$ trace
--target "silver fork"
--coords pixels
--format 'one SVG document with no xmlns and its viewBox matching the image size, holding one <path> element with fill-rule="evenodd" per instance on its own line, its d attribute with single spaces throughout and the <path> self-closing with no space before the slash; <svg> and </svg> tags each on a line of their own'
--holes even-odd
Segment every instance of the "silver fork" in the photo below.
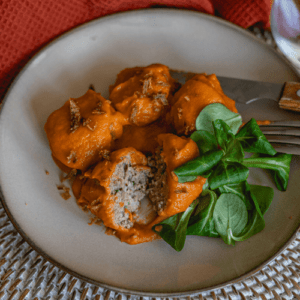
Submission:
<svg viewBox="0 0 300 300">
<path fill-rule="evenodd" d="M 260 125 L 260 128 L 264 134 L 272 145 L 278 152 L 300 155 L 300 121 L 273 121 L 267 125 Z"/>
</svg>

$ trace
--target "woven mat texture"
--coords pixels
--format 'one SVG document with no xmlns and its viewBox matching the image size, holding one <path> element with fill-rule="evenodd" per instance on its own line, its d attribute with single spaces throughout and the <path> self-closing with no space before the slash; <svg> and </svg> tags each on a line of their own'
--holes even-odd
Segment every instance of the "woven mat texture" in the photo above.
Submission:
<svg viewBox="0 0 300 300">
<path fill-rule="evenodd" d="M 125 295 L 112 290 L 103 289 L 72 276 L 50 263 L 30 247 L 15 229 L 9 219 L 1 204 L 0 206 L 0 299 L 6 299 L 10 300 L 19 299 L 23 300 L 28 299 L 39 300 L 43 299 L 48 300 L 64 300 L 68 299 L 89 300 L 151 300 L 156 298 L 142 297 L 131 294 Z M 229 285 L 224 288 L 196 294 L 190 296 L 185 298 L 167 298 L 176 300 L 183 299 L 189 300 L 193 299 L 198 300 L 211 300 L 260 299 L 300 299 L 300 230 L 297 236 L 285 250 L 285 251 L 260 271 L 244 280 L 232 285 Z"/>
</svg>

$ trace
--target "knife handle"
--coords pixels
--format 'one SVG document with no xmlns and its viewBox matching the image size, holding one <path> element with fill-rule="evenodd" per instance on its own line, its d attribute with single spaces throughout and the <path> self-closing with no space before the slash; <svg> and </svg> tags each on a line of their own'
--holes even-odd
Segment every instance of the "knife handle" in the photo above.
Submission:
<svg viewBox="0 0 300 300">
<path fill-rule="evenodd" d="M 286 82 L 284 86 L 283 92 L 281 97 L 279 101 L 279 107 L 283 109 L 296 111 L 300 112 L 300 83 L 298 82 Z"/>
</svg>

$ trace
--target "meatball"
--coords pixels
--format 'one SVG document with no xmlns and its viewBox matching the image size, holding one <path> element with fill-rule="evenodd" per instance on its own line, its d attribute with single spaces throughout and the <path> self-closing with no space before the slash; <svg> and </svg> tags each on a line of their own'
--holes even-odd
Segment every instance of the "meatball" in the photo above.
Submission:
<svg viewBox="0 0 300 300">
<path fill-rule="evenodd" d="M 128 124 L 123 115 L 112 107 L 110 101 L 105 99 L 99 94 L 89 89 L 86 94 L 79 98 L 71 98 L 59 109 L 55 111 L 49 116 L 44 128 L 47 135 L 54 160 L 57 161 L 58 166 L 64 171 L 68 168 L 72 169 L 76 169 L 84 171 L 90 166 L 98 161 L 100 157 L 100 151 L 106 149 L 110 149 L 113 141 L 121 136 L 123 132 L 123 126 Z"/>
<path fill-rule="evenodd" d="M 168 118 L 175 128 L 178 134 L 190 135 L 195 129 L 195 125 L 196 119 L 203 108 L 212 103 L 220 103 L 224 105 L 233 112 L 237 113 L 234 100 L 231 99 L 224 94 L 216 75 L 212 75 L 198 74 L 186 82 L 175 94 L 171 104 L 172 105 L 170 115 L 169 113 Z"/>
<path fill-rule="evenodd" d="M 163 120 L 158 120 L 146 126 L 126 125 L 123 129 L 123 135 L 118 139 L 114 141 L 113 148 L 115 150 L 131 146 L 137 150 L 145 154 L 153 154 L 159 145 L 157 138 L 159 134 L 174 132 L 173 128 Z"/>
<path fill-rule="evenodd" d="M 154 64 L 147 67 L 137 67 L 123 70 L 118 76 L 115 84 L 110 89 L 110 99 L 116 109 L 125 115 L 130 123 L 139 126 L 144 126 L 153 122 L 159 118 L 165 113 L 169 106 L 169 100 L 177 85 L 174 79 L 171 78 L 168 67 L 161 64 Z"/>
</svg>

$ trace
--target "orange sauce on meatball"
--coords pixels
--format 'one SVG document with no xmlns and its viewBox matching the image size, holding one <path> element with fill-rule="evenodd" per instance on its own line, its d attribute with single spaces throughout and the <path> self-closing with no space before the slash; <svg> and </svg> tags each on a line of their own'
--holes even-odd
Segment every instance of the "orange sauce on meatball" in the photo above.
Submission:
<svg viewBox="0 0 300 300">
<path fill-rule="evenodd" d="M 123 115 L 112 107 L 109 101 L 105 99 L 99 94 L 89 89 L 86 94 L 76 99 L 71 98 L 59 109 L 53 112 L 48 118 L 44 127 L 52 153 L 52 155 L 64 171 L 64 167 L 60 164 L 72 169 L 86 170 L 90 166 L 99 160 L 99 152 L 104 149 L 110 149 L 114 140 L 122 136 L 123 130 L 123 126 L 127 124 L 126 120 Z"/>
<path fill-rule="evenodd" d="M 128 229 L 117 225 L 114 220 L 114 207 L 115 203 L 109 187 L 113 178 L 113 171 L 116 165 L 122 161 L 122 157 L 130 151 L 135 153 L 132 157 L 132 165 L 147 168 L 146 156 L 132 148 L 120 149 L 112 153 L 110 160 L 103 161 L 96 165 L 94 169 L 85 173 L 87 179 L 84 184 L 77 178 L 73 184 L 73 192 L 78 196 L 78 191 L 81 190 L 80 196 L 77 203 L 82 206 L 86 206 L 89 210 L 103 221 L 104 225 L 115 230 L 115 235 L 122 241 L 131 244 L 137 244 L 151 241 L 160 237 L 152 230 L 152 227 L 167 218 L 175 214 L 185 211 L 188 207 L 201 193 L 206 179 L 200 176 L 194 182 L 179 183 L 172 171 L 176 168 L 199 155 L 199 151 L 196 143 L 189 138 L 181 137 L 171 134 L 163 134 L 158 136 L 158 144 L 164 148 L 161 154 L 166 164 L 167 180 L 167 184 L 169 188 L 166 205 L 165 209 L 154 218 L 145 224 L 136 221 L 132 227 Z M 133 219 L 131 212 L 129 217 Z"/>
<path fill-rule="evenodd" d="M 174 173 L 174 169 L 199 156 L 199 151 L 196 143 L 188 137 L 174 135 L 187 135 L 194 131 L 196 118 L 204 107 L 212 103 L 221 103 L 232 111 L 237 112 L 234 101 L 225 95 L 215 75 L 198 74 L 189 80 L 175 93 L 178 85 L 170 75 L 168 67 L 160 64 L 154 64 L 147 67 L 138 67 L 125 69 L 118 75 L 115 84 L 110 87 L 110 101 L 105 99 L 99 94 L 91 90 L 80 98 L 68 100 L 62 107 L 51 114 L 48 119 L 45 128 L 54 160 L 61 169 L 66 172 L 76 169 L 81 171 L 73 182 L 72 189 L 77 201 L 78 205 L 91 211 L 94 215 L 102 220 L 109 232 L 113 232 L 121 241 L 130 244 L 138 244 L 160 238 L 151 228 L 171 216 L 186 210 L 189 206 L 201 193 L 206 179 L 200 176 L 192 182 L 179 183 L 177 177 Z M 166 177 L 168 189 L 164 208 L 159 211 L 146 222 L 142 222 L 136 219 L 136 214 L 128 209 L 123 201 L 118 204 L 118 208 L 123 210 L 133 224 L 129 229 L 117 224 L 115 218 L 115 199 L 111 190 L 111 185 L 116 167 L 126 155 L 130 155 L 132 165 L 145 170 L 150 170 L 145 154 L 154 153 L 158 146 L 162 148 L 161 156 L 166 166 Z M 104 150 L 110 152 L 106 157 L 99 154 Z"/>
<path fill-rule="evenodd" d="M 160 64 L 154 64 L 147 67 L 139 68 L 126 69 L 119 74 L 115 85 L 110 88 L 110 95 L 109 97 L 116 109 L 125 115 L 129 123 L 139 126 L 145 126 L 155 121 L 165 113 L 168 107 L 171 93 L 175 86 L 175 80 L 170 76 L 168 67 Z"/>
<path fill-rule="evenodd" d="M 198 74 L 186 82 L 175 94 L 171 104 L 171 111 L 168 117 L 177 131 L 177 134 L 183 134 L 188 135 L 195 131 L 195 121 L 202 109 L 208 105 L 214 103 L 220 103 L 224 105 L 232 111 L 237 113 L 234 100 L 231 99 L 224 94 L 216 75 L 212 75 Z"/>
<path fill-rule="evenodd" d="M 137 244 L 154 240 L 160 238 L 152 229 L 152 227 L 171 216 L 186 210 L 191 203 L 201 194 L 203 185 L 207 180 L 199 175 L 194 182 L 179 183 L 172 172 L 176 168 L 199 155 L 198 147 L 195 142 L 188 138 L 182 138 L 172 134 L 163 134 L 158 137 L 159 143 L 163 148 L 162 155 L 167 166 L 166 170 L 168 174 L 167 178 L 167 182 L 169 189 L 166 207 L 160 214 L 147 224 L 139 224 L 137 223 L 127 231 L 120 232 L 116 231 L 116 236 L 120 238 L 120 240 L 129 244 Z"/>
<path fill-rule="evenodd" d="M 112 148 L 115 150 L 131 146 L 137 150 L 143 153 L 154 153 L 159 144 L 157 139 L 158 135 L 166 133 L 175 133 L 173 127 L 169 124 L 168 124 L 163 120 L 158 120 L 146 126 L 127 125 L 123 127 L 123 135 L 118 139 L 114 141 Z"/>
</svg>

